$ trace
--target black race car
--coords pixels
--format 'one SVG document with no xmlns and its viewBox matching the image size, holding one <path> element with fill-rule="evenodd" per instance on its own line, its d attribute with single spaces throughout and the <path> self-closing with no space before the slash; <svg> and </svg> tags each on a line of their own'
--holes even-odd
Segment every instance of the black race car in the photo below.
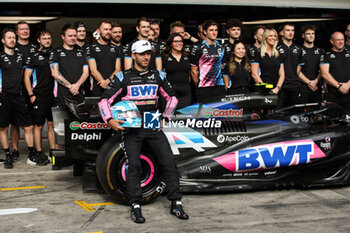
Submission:
<svg viewBox="0 0 350 233">
<path fill-rule="evenodd" d="M 347 185 L 350 181 L 350 114 L 339 106 L 332 103 L 321 103 L 297 105 L 281 109 L 277 108 L 277 95 L 252 95 L 232 95 L 205 103 L 195 104 L 179 110 L 171 121 L 163 128 L 177 161 L 181 185 L 183 192 L 208 192 L 257 190 L 282 187 L 316 187 L 336 185 Z M 69 107 L 76 117 L 61 108 L 53 109 L 57 142 L 64 146 L 63 156 L 73 161 L 75 174 L 81 173 L 86 166 L 96 172 L 100 186 L 118 202 L 126 203 L 125 179 L 128 167 L 126 158 L 122 149 L 121 134 L 112 131 L 102 120 L 98 113 L 97 100 L 88 99 L 84 105 Z M 150 202 L 166 189 L 155 153 L 148 145 L 144 145 L 140 157 L 143 165 L 141 175 L 144 203 Z M 58 151 L 56 161 L 60 161 Z"/>
</svg>

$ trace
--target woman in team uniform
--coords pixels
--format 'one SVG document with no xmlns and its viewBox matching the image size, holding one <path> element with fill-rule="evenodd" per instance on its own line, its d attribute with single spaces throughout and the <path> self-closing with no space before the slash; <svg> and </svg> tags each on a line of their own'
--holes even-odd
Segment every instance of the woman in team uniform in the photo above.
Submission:
<svg viewBox="0 0 350 233">
<path fill-rule="evenodd" d="M 179 33 L 175 33 L 170 35 L 166 43 L 167 45 L 165 50 L 162 56 L 162 60 L 163 68 L 167 75 L 167 79 L 173 87 L 175 94 L 179 101 L 178 100 L 177 110 L 187 106 L 191 105 L 192 98 L 190 82 L 190 63 L 189 58 L 184 48 L 183 38 Z"/>
<path fill-rule="evenodd" d="M 263 34 L 261 47 L 253 54 L 251 62 L 252 77 L 256 83 L 268 83 L 273 84 L 272 92 L 277 95 L 282 86 L 285 78 L 283 61 L 276 48 L 278 43 L 278 35 L 276 31 L 272 29 L 266 29 Z"/>
<path fill-rule="evenodd" d="M 225 65 L 223 72 L 223 76 L 225 85 L 225 89 L 227 90 L 227 94 L 245 94 L 250 92 L 249 88 L 249 84 L 251 73 L 251 69 L 250 64 L 247 57 L 245 45 L 241 41 L 237 40 L 232 44 L 232 52 L 230 53 L 229 60 Z"/>
</svg>

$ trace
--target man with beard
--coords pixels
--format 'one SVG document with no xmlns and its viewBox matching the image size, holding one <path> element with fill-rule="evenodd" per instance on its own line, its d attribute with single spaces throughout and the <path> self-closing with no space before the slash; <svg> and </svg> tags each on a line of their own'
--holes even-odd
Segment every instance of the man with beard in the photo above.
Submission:
<svg viewBox="0 0 350 233">
<path fill-rule="evenodd" d="M 32 105 L 31 114 L 34 125 L 34 140 L 35 148 L 37 152 L 37 157 L 33 159 L 28 158 L 27 164 L 34 165 L 41 161 L 45 162 L 48 158 L 42 151 L 42 130 L 47 119 L 48 127 L 48 137 L 50 149 L 50 157 L 52 158 L 55 147 L 55 140 L 52 114 L 51 109 L 53 106 L 54 95 L 53 97 L 54 79 L 51 75 L 51 72 L 49 64 L 49 58 L 51 50 L 52 37 L 50 32 L 46 30 L 41 30 L 38 34 L 38 41 L 40 45 L 38 52 L 28 58 L 26 68 L 24 74 L 24 83 L 29 96 L 29 99 Z"/>
<path fill-rule="evenodd" d="M 324 50 L 314 45 L 316 28 L 314 25 L 306 25 L 302 27 L 302 37 L 304 38 L 304 42 L 302 48 L 302 58 L 304 65 L 298 67 L 298 75 L 301 82 L 301 103 L 305 103 L 320 102 L 322 98 L 320 79 L 321 79 L 321 74 L 319 68 L 321 55 L 324 53 Z"/>
<path fill-rule="evenodd" d="M 4 168 L 13 168 L 13 157 L 10 152 L 9 148 L 8 127 L 11 121 L 18 127 L 24 127 L 24 136 L 29 152 L 29 158 L 32 158 L 36 156 L 33 144 L 33 130 L 32 121 L 30 116 L 28 107 L 26 103 L 26 98 L 23 92 L 22 86 L 24 62 L 22 58 L 22 55 L 15 51 L 16 35 L 14 31 L 10 29 L 4 29 L 1 34 L 2 42 L 4 45 L 4 51 L 0 53 L 0 128 L 0 139 L 6 158 Z"/>
<path fill-rule="evenodd" d="M 92 96 L 100 97 L 103 92 L 109 85 L 115 73 L 119 72 L 121 70 L 120 66 L 121 66 L 120 56 L 118 52 L 118 47 L 110 43 L 112 23 L 108 21 L 104 20 L 99 23 L 97 30 L 97 32 L 99 35 L 99 39 L 94 43 L 88 47 L 87 52 L 87 57 L 90 70 L 91 74 L 90 79 L 91 88 L 90 88 Z"/>
<path fill-rule="evenodd" d="M 140 112 L 141 116 L 145 114 L 161 115 L 163 119 L 170 120 L 175 110 L 178 101 L 173 90 L 162 72 L 149 69 L 148 65 L 150 61 L 152 47 L 148 40 L 139 40 L 132 45 L 132 56 L 135 61 L 134 67 L 126 71 L 117 73 L 112 82 L 111 88 L 104 92 L 99 103 L 100 112 L 103 120 L 111 126 L 113 130 L 122 131 L 123 150 L 127 157 L 128 161 L 128 171 L 126 175 L 126 187 L 128 199 L 131 206 L 131 219 L 136 223 L 144 223 L 145 219 L 142 214 L 141 209 L 141 204 L 143 200 L 140 179 L 141 168 L 140 155 L 143 144 L 146 143 L 153 149 L 162 168 L 162 172 L 168 192 L 167 197 L 171 202 L 170 213 L 181 219 L 187 219 L 190 217 L 184 212 L 181 201 L 182 195 L 179 182 L 179 176 L 176 163 L 168 141 L 164 133 L 161 129 L 149 129 L 145 123 L 142 128 L 130 128 L 127 130 L 119 125 L 124 121 L 113 119 L 110 108 L 112 103 L 118 96 L 125 100 L 129 100 L 134 102 Z M 164 112 L 160 114 L 157 102 L 157 98 L 161 95 L 166 99 L 166 107 Z M 155 91 L 144 91 L 150 88 Z"/>
<path fill-rule="evenodd" d="M 350 50 L 350 23 L 348 23 L 345 28 L 345 33 L 346 39 L 345 37 L 346 41 L 345 44 L 345 49 Z"/>
<path fill-rule="evenodd" d="M 130 69 L 133 65 L 133 61 L 132 54 L 131 50 L 132 44 L 139 40 L 145 40 L 150 41 L 152 48 L 151 58 L 149 66 L 150 69 L 155 70 L 162 70 L 162 63 L 159 45 L 155 42 L 151 41 L 148 39 L 150 30 L 150 23 L 149 19 L 145 17 L 142 17 L 137 20 L 137 24 L 136 29 L 138 33 L 138 36 L 124 47 L 124 66 L 125 70 L 126 70 Z"/>
<path fill-rule="evenodd" d="M 25 21 L 19 21 L 15 26 L 16 33 L 17 37 L 17 42 L 15 46 L 15 51 L 21 54 L 24 62 L 25 63 L 28 57 L 33 54 L 38 50 L 37 46 L 29 41 L 30 33 L 30 28 L 27 22 Z M 19 127 L 13 124 L 11 124 L 11 128 L 10 128 L 12 147 L 13 148 L 12 155 L 14 160 L 17 160 L 19 157 L 18 145 L 19 139 Z"/>
<path fill-rule="evenodd" d="M 82 22 L 75 22 L 74 24 L 74 28 L 76 28 L 77 32 L 77 38 L 76 45 L 78 46 L 85 51 L 88 46 L 85 41 L 86 37 L 86 28 L 84 23 Z"/>
<path fill-rule="evenodd" d="M 259 25 L 254 28 L 254 35 L 255 43 L 249 46 L 247 46 L 247 54 L 250 61 L 254 56 L 256 52 L 258 48 L 260 48 L 262 40 L 262 36 L 266 28 L 266 27 L 262 25 Z"/>
<path fill-rule="evenodd" d="M 119 52 L 121 64 L 121 70 L 124 70 L 124 56 L 123 47 L 121 43 L 122 38 L 123 34 L 122 26 L 118 23 L 116 22 L 112 22 L 111 37 L 111 43 L 118 47 L 117 48 Z"/>
<path fill-rule="evenodd" d="M 332 45 L 332 49 L 328 52 L 321 56 L 320 66 L 321 74 L 324 79 L 328 84 L 328 91 L 326 95 L 327 101 L 333 102 L 338 104 L 343 107 L 350 112 L 350 96 L 349 92 L 350 88 L 350 51 L 344 48 L 344 35 L 340 32 L 334 32 L 331 36 L 330 41 Z"/>
<path fill-rule="evenodd" d="M 297 73 L 297 69 L 298 65 L 303 65 L 302 60 L 302 49 L 297 45 L 293 42 L 295 30 L 295 26 L 291 23 L 287 23 L 282 26 L 281 35 L 282 35 L 282 39 L 277 46 L 277 48 L 283 60 L 285 72 L 285 80 L 281 89 L 279 93 L 280 101 L 280 105 L 284 107 L 300 103 L 301 92 L 300 91 L 300 81 Z"/>
</svg>

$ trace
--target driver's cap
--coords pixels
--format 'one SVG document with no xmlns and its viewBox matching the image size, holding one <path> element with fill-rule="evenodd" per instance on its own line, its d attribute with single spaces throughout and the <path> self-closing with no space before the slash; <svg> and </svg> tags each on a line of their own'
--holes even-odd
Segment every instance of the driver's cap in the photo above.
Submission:
<svg viewBox="0 0 350 233">
<path fill-rule="evenodd" d="M 151 43 L 149 41 L 145 40 L 140 40 L 135 42 L 134 42 L 132 46 L 132 50 L 131 48 L 132 53 L 142 53 L 146 51 L 153 51 L 152 48 Z"/>
</svg>

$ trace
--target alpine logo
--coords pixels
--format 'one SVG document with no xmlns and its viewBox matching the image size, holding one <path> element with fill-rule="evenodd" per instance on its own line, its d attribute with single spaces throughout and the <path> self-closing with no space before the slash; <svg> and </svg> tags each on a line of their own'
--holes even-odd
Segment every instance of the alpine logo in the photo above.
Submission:
<svg viewBox="0 0 350 233">
<path fill-rule="evenodd" d="M 293 166 L 304 164 L 311 163 L 311 159 L 327 157 L 324 153 L 311 139 L 303 140 L 276 143 L 263 145 L 236 151 L 213 159 L 227 169 L 234 172 L 242 172 L 255 170 L 268 169 L 280 167 Z"/>
<path fill-rule="evenodd" d="M 81 123 L 77 121 L 72 121 L 69 126 L 71 130 L 77 130 L 81 129 L 83 130 L 100 129 L 109 129 L 111 128 L 108 124 L 99 122 L 95 123 L 81 122 L 83 123 Z"/>
</svg>

